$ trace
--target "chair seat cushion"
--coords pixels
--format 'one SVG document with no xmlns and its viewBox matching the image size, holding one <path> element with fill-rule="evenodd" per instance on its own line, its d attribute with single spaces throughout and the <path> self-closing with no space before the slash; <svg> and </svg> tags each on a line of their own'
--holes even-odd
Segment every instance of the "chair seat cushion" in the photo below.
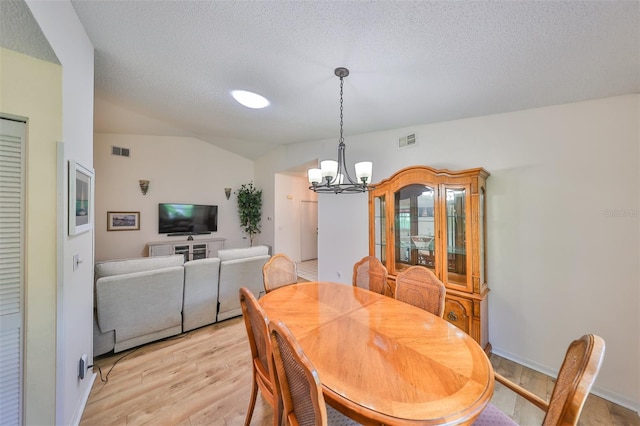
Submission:
<svg viewBox="0 0 640 426">
<path fill-rule="evenodd" d="M 361 424 L 347 417 L 340 412 L 330 406 L 326 403 L 327 419 L 327 426 L 354 426 Z"/>
<path fill-rule="evenodd" d="M 488 404 L 484 410 L 472 425 L 475 426 L 509 426 L 518 425 L 511 418 L 492 404 Z"/>
</svg>

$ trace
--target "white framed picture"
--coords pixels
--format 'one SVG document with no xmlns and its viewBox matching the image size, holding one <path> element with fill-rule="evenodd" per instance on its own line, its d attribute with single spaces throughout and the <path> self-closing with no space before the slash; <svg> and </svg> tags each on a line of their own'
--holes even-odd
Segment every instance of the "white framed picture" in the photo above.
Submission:
<svg viewBox="0 0 640 426">
<path fill-rule="evenodd" d="M 93 210 L 94 202 L 94 171 L 83 166 L 73 160 L 69 160 L 69 202 L 68 225 L 68 235 L 77 235 L 87 231 L 93 228 L 94 214 Z"/>
<path fill-rule="evenodd" d="M 109 211 L 107 214 L 107 231 L 119 231 L 140 230 L 140 212 L 122 212 Z"/>
</svg>

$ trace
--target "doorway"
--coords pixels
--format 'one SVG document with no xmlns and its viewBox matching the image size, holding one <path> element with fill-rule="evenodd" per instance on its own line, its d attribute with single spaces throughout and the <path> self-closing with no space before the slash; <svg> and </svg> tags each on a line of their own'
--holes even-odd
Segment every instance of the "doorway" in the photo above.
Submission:
<svg viewBox="0 0 640 426">
<path fill-rule="evenodd" d="M 308 260 L 317 259 L 318 253 L 317 249 L 318 237 L 318 210 L 317 201 L 302 200 L 300 204 L 300 255 L 303 262 Z"/>
</svg>

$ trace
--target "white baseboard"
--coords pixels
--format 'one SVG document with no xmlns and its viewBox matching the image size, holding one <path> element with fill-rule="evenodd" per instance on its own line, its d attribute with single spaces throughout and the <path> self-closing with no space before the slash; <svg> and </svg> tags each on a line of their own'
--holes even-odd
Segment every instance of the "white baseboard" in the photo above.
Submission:
<svg viewBox="0 0 640 426">
<path fill-rule="evenodd" d="M 79 405 L 75 413 L 72 421 L 70 424 L 74 426 L 79 426 L 85 408 L 91 391 L 97 375 L 95 372 L 88 377 L 89 381 L 88 385 L 86 388 Z"/>
</svg>

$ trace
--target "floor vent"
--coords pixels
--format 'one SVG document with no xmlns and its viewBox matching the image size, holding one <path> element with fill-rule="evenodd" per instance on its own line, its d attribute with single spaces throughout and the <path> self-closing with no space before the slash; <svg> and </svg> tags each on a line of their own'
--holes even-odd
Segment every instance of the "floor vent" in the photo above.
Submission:
<svg viewBox="0 0 640 426">
<path fill-rule="evenodd" d="M 130 149 L 128 148 L 124 148 L 113 146 L 112 147 L 112 155 L 122 156 L 125 157 L 129 157 L 130 155 Z"/>
<path fill-rule="evenodd" d="M 416 145 L 417 141 L 416 135 L 415 133 L 399 138 L 398 148 L 399 147 L 400 149 Z"/>
</svg>

